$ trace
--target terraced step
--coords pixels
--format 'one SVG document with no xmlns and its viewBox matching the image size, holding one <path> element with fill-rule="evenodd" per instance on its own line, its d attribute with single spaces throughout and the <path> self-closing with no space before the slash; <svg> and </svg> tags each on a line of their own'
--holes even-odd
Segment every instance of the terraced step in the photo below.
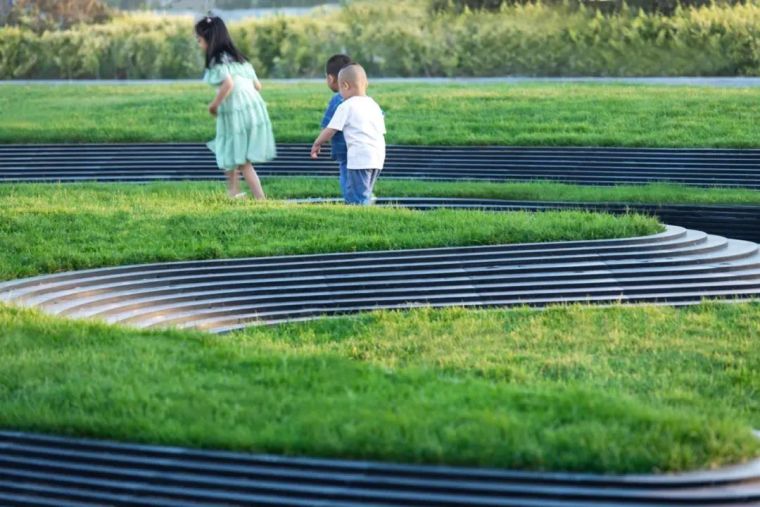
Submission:
<svg viewBox="0 0 760 507">
<path fill-rule="evenodd" d="M 251 325 L 297 320 L 383 308 L 390 309 L 431 306 L 507 307 L 521 305 L 542 306 L 550 304 L 577 302 L 609 304 L 617 302 L 684 304 L 700 302 L 703 298 L 738 299 L 755 297 L 760 294 L 760 253 L 756 243 L 730 239 L 670 225 L 665 232 L 650 236 L 625 239 L 313 255 L 233 259 L 127 266 L 48 275 L 0 284 L 0 300 L 40 308 L 52 314 L 81 318 L 96 318 L 137 327 L 159 327 L 172 326 L 223 332 Z"/>
<path fill-rule="evenodd" d="M 684 505 L 719 506 L 756 505 L 760 500 L 760 461 L 720 470 L 669 475 L 605 475 L 525 472 L 451 467 L 400 465 L 366 462 L 284 457 L 129 444 L 0 431 L 0 504 L 10 506 L 54 505 L 58 507 L 106 505 L 128 506 L 204 506 L 235 505 L 296 506 L 459 506 L 566 507 L 589 506 L 608 507 L 624 505 L 634 507 Z"/>
<path fill-rule="evenodd" d="M 736 186 L 760 189 L 760 150 L 587 148 L 431 147 L 420 146 L 388 146 L 384 177 L 441 180 L 470 180 L 519 181 L 546 180 L 570 183 L 599 185 L 634 184 L 662 181 L 701 186 Z M 224 178 L 216 166 L 212 155 L 203 144 L 83 144 L 79 145 L 0 145 L 0 181 L 91 181 L 219 180 Z M 259 174 L 265 176 L 280 175 L 337 176 L 337 168 L 326 156 L 317 161 L 309 159 L 309 146 L 304 144 L 283 144 L 278 146 L 279 157 L 272 162 L 256 166 Z"/>
</svg>

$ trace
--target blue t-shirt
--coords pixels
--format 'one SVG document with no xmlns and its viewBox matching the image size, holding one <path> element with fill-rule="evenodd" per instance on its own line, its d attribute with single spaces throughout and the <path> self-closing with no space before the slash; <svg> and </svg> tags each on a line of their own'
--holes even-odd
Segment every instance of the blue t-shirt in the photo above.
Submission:
<svg viewBox="0 0 760 507">
<path fill-rule="evenodd" d="M 347 147 L 344 136 L 342 132 L 337 132 L 332 139 L 331 144 L 331 158 L 336 161 L 343 162 L 347 161 Z M 328 105 L 321 123 L 321 127 L 324 128 L 329 124 L 337 108 L 343 101 L 343 99 L 339 93 L 335 93 Z"/>
</svg>

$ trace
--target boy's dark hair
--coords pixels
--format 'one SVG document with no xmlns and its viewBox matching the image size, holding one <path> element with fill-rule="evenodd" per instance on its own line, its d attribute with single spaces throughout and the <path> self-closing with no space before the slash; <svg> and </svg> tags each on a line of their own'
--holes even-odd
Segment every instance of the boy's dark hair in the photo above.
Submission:
<svg viewBox="0 0 760 507">
<path fill-rule="evenodd" d="M 337 77 L 340 71 L 345 67 L 354 63 L 352 59 L 348 56 L 344 54 L 335 54 L 328 59 L 326 65 L 326 74 L 331 75 Z"/>
<path fill-rule="evenodd" d="M 235 61 L 241 63 L 247 61 L 246 57 L 234 46 L 226 26 L 220 17 L 210 15 L 201 19 L 195 26 L 195 33 L 206 41 L 208 46 L 205 57 L 205 66 L 208 68 L 215 63 L 220 63 L 222 54 L 226 53 Z"/>
</svg>

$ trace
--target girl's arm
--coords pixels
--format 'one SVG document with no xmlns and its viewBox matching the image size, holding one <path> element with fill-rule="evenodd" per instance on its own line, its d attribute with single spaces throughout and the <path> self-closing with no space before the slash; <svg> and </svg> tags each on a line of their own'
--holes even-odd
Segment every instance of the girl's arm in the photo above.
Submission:
<svg viewBox="0 0 760 507">
<path fill-rule="evenodd" d="M 330 140 L 337 132 L 337 130 L 329 128 L 325 128 L 314 142 L 314 143 L 311 149 L 311 158 L 317 158 L 321 150 L 321 145 Z"/>
<path fill-rule="evenodd" d="M 216 116 L 220 105 L 227 97 L 232 91 L 234 87 L 234 82 L 232 77 L 228 75 L 221 84 L 219 88 L 218 92 L 214 100 L 210 103 L 208 108 L 211 115 Z"/>
<path fill-rule="evenodd" d="M 253 83 L 255 88 L 260 93 L 263 87 L 261 83 L 258 79 L 255 79 Z"/>
</svg>

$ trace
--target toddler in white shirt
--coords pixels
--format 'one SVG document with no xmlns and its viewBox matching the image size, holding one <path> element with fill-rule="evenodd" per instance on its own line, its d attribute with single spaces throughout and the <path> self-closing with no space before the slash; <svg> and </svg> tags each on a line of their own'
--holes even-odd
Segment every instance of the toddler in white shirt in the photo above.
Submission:
<svg viewBox="0 0 760 507">
<path fill-rule="evenodd" d="M 382 111 L 377 103 L 366 95 L 368 80 L 365 70 L 358 64 L 351 64 L 342 69 L 338 76 L 339 92 L 344 100 L 336 110 L 330 122 L 314 142 L 311 151 L 311 158 L 317 158 L 323 144 L 331 139 L 337 131 L 342 131 L 347 145 L 348 157 L 345 199 L 348 204 L 368 205 L 374 203 L 373 188 L 385 161 L 385 125 Z"/>
</svg>

